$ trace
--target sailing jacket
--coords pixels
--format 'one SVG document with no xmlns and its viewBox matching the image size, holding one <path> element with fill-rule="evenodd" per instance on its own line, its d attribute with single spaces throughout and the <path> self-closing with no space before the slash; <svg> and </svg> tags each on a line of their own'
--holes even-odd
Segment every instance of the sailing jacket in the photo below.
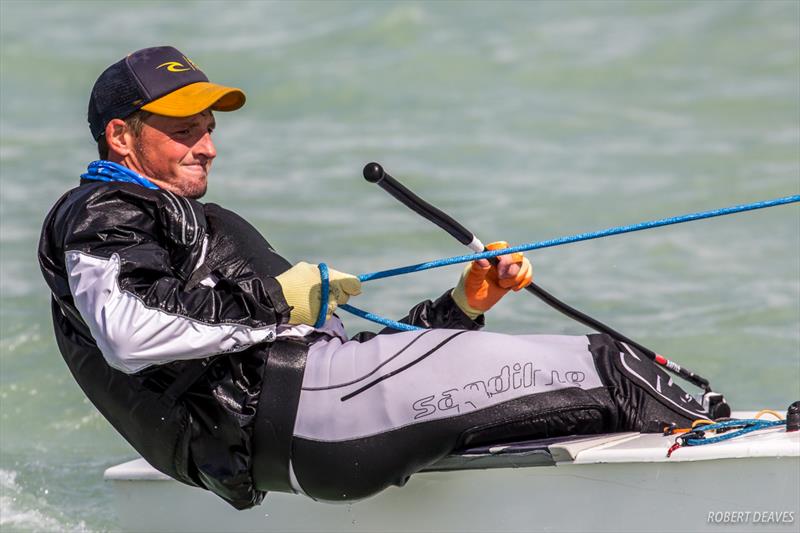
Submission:
<svg viewBox="0 0 800 533">
<path fill-rule="evenodd" d="M 260 503 L 266 493 L 255 489 L 252 474 L 252 429 L 270 346 L 279 349 L 282 336 L 308 343 L 325 336 L 346 337 L 340 321 L 335 316 L 321 328 L 287 325 L 290 309 L 274 277 L 291 267 L 250 224 L 235 214 L 214 204 L 204 204 L 161 189 L 152 190 L 133 183 L 85 181 L 61 197 L 45 219 L 39 246 L 39 264 L 53 296 L 52 313 L 58 346 L 73 376 L 99 411 L 151 465 L 180 482 L 212 490 L 239 510 Z M 478 329 L 483 321 L 473 322 L 457 308 L 448 291 L 435 302 L 425 301 L 414 307 L 403 321 L 425 327 Z M 362 333 L 355 337 L 358 341 L 374 334 Z"/>
</svg>

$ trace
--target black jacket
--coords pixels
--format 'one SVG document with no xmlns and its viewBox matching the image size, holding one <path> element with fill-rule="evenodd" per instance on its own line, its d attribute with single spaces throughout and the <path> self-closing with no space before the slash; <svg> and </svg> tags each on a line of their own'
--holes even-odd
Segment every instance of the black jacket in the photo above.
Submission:
<svg viewBox="0 0 800 533">
<path fill-rule="evenodd" d="M 138 452 L 156 468 L 179 481 L 211 490 L 239 509 L 250 507 L 262 501 L 264 493 L 254 488 L 251 472 L 251 437 L 268 347 L 286 326 L 290 310 L 274 277 L 291 267 L 250 224 L 237 215 L 214 204 L 204 204 L 161 190 L 150 190 L 135 184 L 86 181 L 60 198 L 45 220 L 39 247 L 39 264 L 53 296 L 52 312 L 58 345 L 72 374 L 94 405 Z M 426 327 L 478 329 L 483 323 L 469 320 L 452 301 L 448 291 L 435 302 L 425 301 L 414 307 L 403 321 Z M 312 332 L 305 340 L 311 343 L 320 333 Z M 374 335 L 362 332 L 356 340 Z"/>
</svg>

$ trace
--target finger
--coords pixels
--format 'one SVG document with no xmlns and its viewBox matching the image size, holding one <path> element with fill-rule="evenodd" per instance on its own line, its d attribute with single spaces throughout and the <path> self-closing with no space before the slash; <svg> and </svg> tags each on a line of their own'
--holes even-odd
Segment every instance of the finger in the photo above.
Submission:
<svg viewBox="0 0 800 533">
<path fill-rule="evenodd" d="M 521 252 L 513 252 L 515 253 L 498 256 L 499 262 L 505 262 L 510 264 L 514 263 L 519 264 L 523 262 L 524 258 L 524 254 Z"/>
<path fill-rule="evenodd" d="M 503 249 L 508 247 L 508 243 L 505 241 L 496 241 L 485 246 L 486 250 L 494 251 L 497 250 Z"/>
<path fill-rule="evenodd" d="M 361 294 L 361 281 L 355 276 L 332 269 L 329 268 L 329 276 L 331 288 L 336 287 L 340 288 L 341 291 L 353 296 Z"/>
<path fill-rule="evenodd" d="M 484 268 L 475 262 L 473 262 L 465 269 L 464 280 L 464 286 L 467 291 L 474 291 L 481 287 L 481 286 L 485 281 L 492 267 L 488 265 Z"/>
<path fill-rule="evenodd" d="M 356 277 L 352 276 L 348 276 L 338 281 L 339 286 L 343 289 L 341 290 L 348 295 L 353 296 L 360 295 L 362 291 L 361 288 L 361 284 L 360 280 Z"/>
<path fill-rule="evenodd" d="M 502 279 L 497 280 L 497 284 L 501 289 L 509 290 L 515 287 L 518 283 L 516 276 L 512 278 L 508 278 Z"/>
<path fill-rule="evenodd" d="M 498 276 L 498 280 L 502 280 L 511 278 L 512 279 L 516 277 L 519 271 L 521 263 L 512 262 L 510 256 L 504 256 L 498 264 L 497 270 Z"/>
<path fill-rule="evenodd" d="M 517 263 L 521 263 L 524 257 L 522 252 L 513 252 L 515 253 L 504 255 L 498 256 L 498 260 L 502 262 L 504 260 Z M 509 247 L 507 241 L 497 241 L 486 246 L 486 250 L 492 251 L 501 250 Z"/>
<path fill-rule="evenodd" d="M 517 283 L 513 290 L 518 291 L 526 287 L 531 284 L 533 277 L 533 268 L 531 263 L 526 259 L 523 264 L 517 277 L 516 276 Z"/>
<path fill-rule="evenodd" d="M 529 284 L 532 277 L 532 268 L 529 261 L 526 258 L 521 265 L 514 264 L 510 265 L 509 271 L 509 275 L 498 280 L 498 285 L 504 289 L 512 289 L 517 291 Z M 511 275 L 511 270 L 513 267 L 513 276 Z"/>
<path fill-rule="evenodd" d="M 480 259 L 478 260 L 473 262 L 473 264 L 478 266 L 479 268 L 484 270 L 488 270 L 491 266 L 490 262 L 486 259 Z"/>
</svg>

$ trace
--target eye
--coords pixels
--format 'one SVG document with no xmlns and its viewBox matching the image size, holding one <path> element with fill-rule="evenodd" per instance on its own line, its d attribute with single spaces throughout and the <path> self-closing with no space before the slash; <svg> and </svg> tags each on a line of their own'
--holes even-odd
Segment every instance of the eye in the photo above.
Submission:
<svg viewBox="0 0 800 533">
<path fill-rule="evenodd" d="M 187 135 L 191 132 L 190 131 L 189 129 L 182 129 L 174 132 L 174 134 L 179 135 Z"/>
</svg>

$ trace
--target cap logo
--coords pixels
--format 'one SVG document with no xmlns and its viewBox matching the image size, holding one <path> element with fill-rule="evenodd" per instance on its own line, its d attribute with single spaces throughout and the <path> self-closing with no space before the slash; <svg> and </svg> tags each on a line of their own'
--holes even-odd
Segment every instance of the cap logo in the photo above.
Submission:
<svg viewBox="0 0 800 533">
<path fill-rule="evenodd" d="M 169 62 L 165 62 L 155 68 L 159 69 L 166 66 L 166 70 L 170 72 L 185 72 L 191 70 L 191 68 L 184 65 L 179 62 L 175 61 L 171 61 Z"/>
</svg>

